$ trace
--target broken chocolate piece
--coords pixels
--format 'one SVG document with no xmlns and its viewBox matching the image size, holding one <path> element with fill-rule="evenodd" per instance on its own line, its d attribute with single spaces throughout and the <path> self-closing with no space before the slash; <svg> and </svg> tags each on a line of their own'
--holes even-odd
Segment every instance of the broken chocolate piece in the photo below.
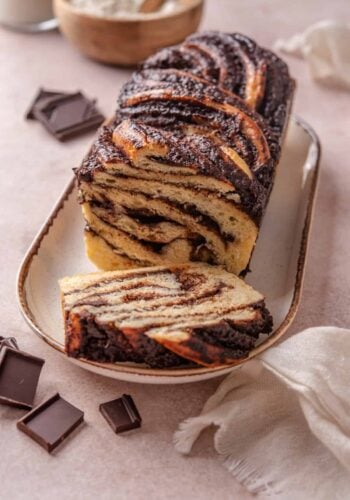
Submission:
<svg viewBox="0 0 350 500">
<path fill-rule="evenodd" d="M 16 423 L 18 428 L 25 433 L 44 448 L 50 453 L 70 435 L 84 420 L 84 413 L 64 399 L 57 393 L 40 405 L 35 408 Z"/>
<path fill-rule="evenodd" d="M 142 419 L 131 396 L 126 394 L 125 393 L 122 397 L 102 404 L 99 406 L 100 411 L 115 433 L 120 433 L 141 427 Z"/>
<path fill-rule="evenodd" d="M 95 129 L 104 121 L 104 117 L 97 109 L 94 100 L 87 99 L 80 91 L 76 93 L 44 100 L 36 105 L 33 110 L 34 116 L 44 125 L 47 130 L 59 140 L 64 140 L 89 130 Z"/>
<path fill-rule="evenodd" d="M 5 347 L 10 347 L 10 348 L 18 350 L 19 348 L 16 339 L 13 337 L 4 337 L 0 336 L 0 351 Z"/>
<path fill-rule="evenodd" d="M 65 92 L 55 91 L 51 91 L 43 89 L 44 88 L 39 88 L 39 91 L 38 91 L 29 108 L 25 115 L 25 118 L 28 119 L 34 120 L 35 118 L 34 114 L 34 110 L 37 105 L 42 104 L 44 100 L 61 97 L 69 95 L 69 94 Z"/>
<path fill-rule="evenodd" d="M 5 347 L 1 349 L 0 362 L 0 404 L 4 404 L 26 409 L 32 408 L 37 387 L 44 360 L 21 351 L 13 349 L 9 347 Z"/>
</svg>

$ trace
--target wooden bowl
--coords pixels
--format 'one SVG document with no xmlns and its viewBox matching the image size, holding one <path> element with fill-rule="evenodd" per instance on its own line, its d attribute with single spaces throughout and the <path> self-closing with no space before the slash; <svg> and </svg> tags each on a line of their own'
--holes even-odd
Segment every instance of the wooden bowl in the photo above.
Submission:
<svg viewBox="0 0 350 500">
<path fill-rule="evenodd" d="M 178 9 L 171 13 L 156 12 L 149 14 L 139 14 L 135 17 L 100 17 L 88 14 L 72 6 L 68 0 L 54 0 L 54 10 L 59 22 L 60 31 L 78 50 L 89 57 L 105 63 L 128 66 L 137 64 L 159 49 L 170 45 L 177 44 L 198 28 L 202 13 L 204 0 L 179 0 L 180 5 Z"/>
</svg>

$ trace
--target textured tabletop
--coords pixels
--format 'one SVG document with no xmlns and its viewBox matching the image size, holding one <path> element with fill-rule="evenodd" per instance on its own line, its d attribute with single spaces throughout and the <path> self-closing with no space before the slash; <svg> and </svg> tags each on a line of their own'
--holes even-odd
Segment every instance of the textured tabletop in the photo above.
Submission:
<svg viewBox="0 0 350 500">
<path fill-rule="evenodd" d="M 31 333 L 18 312 L 15 291 L 16 272 L 26 249 L 71 175 L 71 168 L 78 165 L 91 140 L 91 135 L 62 144 L 48 135 L 38 123 L 25 121 L 22 116 L 39 86 L 70 91 L 82 88 L 88 96 L 98 98 L 101 108 L 107 116 L 113 111 L 119 89 L 128 77 L 130 71 L 103 66 L 86 59 L 73 50 L 57 32 L 39 35 L 20 35 L 0 29 L 0 62 L 1 114 L 0 152 L 1 164 L 0 207 L 1 297 L 0 301 L 1 335 L 16 336 L 21 348 L 46 359 L 36 401 L 40 401 L 58 391 L 70 402 L 85 411 L 86 425 L 52 457 L 15 428 L 15 424 L 24 412 L 7 407 L 0 407 L 0 498 L 27 499 L 153 499 L 240 499 L 251 498 L 223 467 L 212 449 L 210 432 L 202 437 L 190 457 L 184 458 L 176 453 L 172 444 L 172 435 L 181 420 L 198 413 L 207 397 L 215 390 L 219 380 L 180 386 L 142 386 L 105 379 L 79 369 L 60 357 Z M 318 86 L 310 80 L 305 63 L 288 57 L 291 72 L 298 84 L 294 110 L 314 126 L 321 139 L 323 150 L 322 169 L 302 303 L 291 332 L 317 324 L 349 326 L 350 242 L 349 205 L 350 173 L 349 156 L 350 94 Z M 270 47 L 277 37 L 287 37 L 316 21 L 331 17 L 340 19 L 349 14 L 349 0 L 296 0 L 293 4 L 280 0 L 208 0 L 202 28 L 240 31 L 254 37 L 260 44 Z M 98 405 L 126 392 L 133 395 L 143 417 L 143 429 L 128 435 L 115 436 L 99 414 Z"/>
</svg>

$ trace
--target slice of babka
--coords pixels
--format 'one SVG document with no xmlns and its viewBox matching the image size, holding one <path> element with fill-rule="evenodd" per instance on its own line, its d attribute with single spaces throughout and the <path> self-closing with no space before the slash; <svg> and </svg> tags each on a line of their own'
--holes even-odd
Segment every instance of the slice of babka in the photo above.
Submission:
<svg viewBox="0 0 350 500">
<path fill-rule="evenodd" d="M 179 47 L 168 49 L 149 59 L 124 87 L 119 98 L 119 108 L 110 124 L 102 128 L 90 152 L 76 173 L 86 226 L 85 237 L 88 256 L 101 270 L 109 270 L 200 261 L 223 266 L 229 271 L 241 275 L 247 271 L 261 221 L 272 188 L 294 86 L 286 65 L 272 53 L 259 47 L 251 40 L 236 34 L 205 33 L 192 36 Z"/>
<path fill-rule="evenodd" d="M 207 366 L 214 366 L 233 363 L 247 356 L 254 346 L 260 334 L 268 334 L 272 327 L 272 319 L 264 304 L 264 297 L 239 278 L 221 268 L 203 264 L 187 264 L 168 267 L 163 266 L 74 276 L 60 280 L 66 337 L 66 351 L 69 356 L 103 362 L 128 361 L 142 363 L 158 368 L 173 367 L 191 363 Z"/>
</svg>

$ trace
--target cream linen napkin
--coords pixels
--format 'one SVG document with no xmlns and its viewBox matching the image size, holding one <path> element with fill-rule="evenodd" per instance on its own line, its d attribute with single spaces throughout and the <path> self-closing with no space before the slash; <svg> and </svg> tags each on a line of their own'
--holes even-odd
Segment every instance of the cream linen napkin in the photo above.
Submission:
<svg viewBox="0 0 350 500">
<path fill-rule="evenodd" d="M 318 327 L 305 330 L 263 353 L 259 358 L 246 364 L 242 369 L 232 372 L 221 384 L 205 405 L 200 415 L 183 422 L 174 437 L 176 450 L 184 454 L 189 454 L 193 444 L 203 429 L 213 424 L 217 428 L 214 438 L 214 444 L 225 465 L 231 472 L 250 492 L 263 498 L 272 497 L 289 500 L 350 499 L 350 330 L 331 327 Z"/>
<path fill-rule="evenodd" d="M 350 89 L 350 24 L 343 23 L 335 21 L 327 20 L 315 24 L 311 26 L 303 33 L 297 34 L 287 40 L 278 39 L 274 45 L 274 49 L 304 58 L 307 62 L 313 78 L 326 84 Z"/>
</svg>

